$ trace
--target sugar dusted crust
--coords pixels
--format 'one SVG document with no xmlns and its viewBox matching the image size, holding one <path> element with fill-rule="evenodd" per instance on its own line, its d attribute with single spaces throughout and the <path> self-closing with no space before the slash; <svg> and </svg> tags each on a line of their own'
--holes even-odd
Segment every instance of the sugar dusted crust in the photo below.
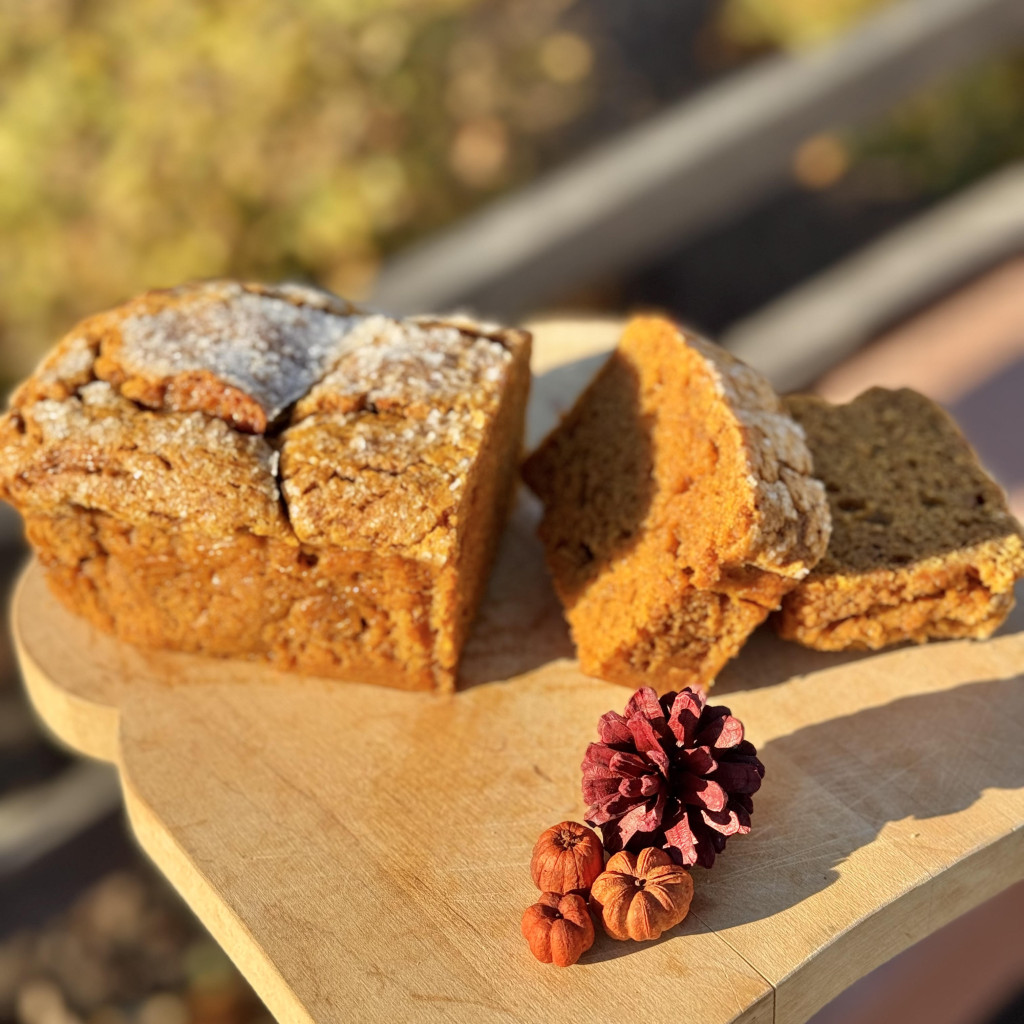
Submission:
<svg viewBox="0 0 1024 1024">
<path fill-rule="evenodd" d="M 113 321 L 103 325 L 105 335 L 95 368 L 98 377 L 114 383 L 125 397 L 151 408 L 179 411 L 200 410 L 225 419 L 239 430 L 261 434 L 312 387 L 336 360 L 340 350 L 361 319 L 349 305 L 314 289 L 294 285 L 271 288 L 216 280 L 197 286 L 141 296 L 112 314 Z"/>
<path fill-rule="evenodd" d="M 157 413 L 139 408 L 104 381 L 91 380 L 62 398 L 17 404 L 0 425 L 0 480 L 6 497 L 25 514 L 70 516 L 85 508 L 102 511 L 136 524 L 151 522 L 182 524 L 214 536 L 229 536 L 241 528 L 258 535 L 286 536 L 290 531 L 282 511 L 276 474 L 279 455 L 265 438 L 233 431 L 224 421 L 199 413 Z"/>
<path fill-rule="evenodd" d="M 719 669 L 825 551 L 830 520 L 822 486 L 810 476 L 811 462 L 800 429 L 783 413 L 778 398 L 758 374 L 713 345 L 685 334 L 665 319 L 641 318 L 630 323 L 616 351 L 566 418 L 527 461 L 523 475 L 545 505 L 540 531 L 557 591 L 566 609 L 583 669 L 591 674 L 630 685 L 645 683 L 663 689 L 712 682 Z"/>
<path fill-rule="evenodd" d="M 529 335 L 436 317 L 418 323 L 362 313 L 327 293 L 300 286 L 265 286 L 216 281 L 147 294 L 84 322 L 69 334 L 16 394 L 0 426 L 0 493 L 20 509 L 56 591 L 71 607 L 130 640 L 209 653 L 266 657 L 287 668 L 419 688 L 451 685 L 510 495 L 528 387 Z"/>
<path fill-rule="evenodd" d="M 510 379 L 519 341 L 512 332 L 490 336 L 471 334 L 439 321 L 427 326 L 370 315 L 358 325 L 330 371 L 297 404 L 282 443 L 282 486 L 296 534 L 303 542 L 341 544 L 349 548 L 378 549 L 383 545 L 438 564 L 450 557 L 457 533 L 450 528 L 457 504 L 467 488 L 476 453 L 484 443 Z"/>
</svg>

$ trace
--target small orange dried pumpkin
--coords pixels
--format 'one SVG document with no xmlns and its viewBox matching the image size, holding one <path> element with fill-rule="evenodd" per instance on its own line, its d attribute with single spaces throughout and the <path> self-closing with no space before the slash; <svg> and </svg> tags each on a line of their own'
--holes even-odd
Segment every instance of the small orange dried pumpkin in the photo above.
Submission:
<svg viewBox="0 0 1024 1024">
<path fill-rule="evenodd" d="M 693 894 L 693 883 L 689 871 L 675 864 L 662 849 L 646 848 L 637 856 L 625 851 L 617 853 L 609 859 L 606 870 L 593 882 L 591 900 L 609 936 L 622 941 L 628 938 L 640 941 L 656 939 L 666 930 L 681 922 L 689 910 Z"/>
<path fill-rule="evenodd" d="M 575 963 L 583 953 L 593 945 L 595 934 L 592 920 L 585 900 L 577 894 L 562 895 L 552 892 L 543 892 L 539 901 L 527 909 L 522 918 L 521 931 L 535 957 L 543 963 L 554 963 L 558 966 L 564 967 Z"/>
<path fill-rule="evenodd" d="M 534 847 L 530 867 L 533 880 L 540 890 L 561 893 L 567 893 L 578 890 L 588 890 L 604 867 L 603 844 L 595 832 L 584 825 L 571 821 L 564 821 L 542 832 Z"/>
</svg>

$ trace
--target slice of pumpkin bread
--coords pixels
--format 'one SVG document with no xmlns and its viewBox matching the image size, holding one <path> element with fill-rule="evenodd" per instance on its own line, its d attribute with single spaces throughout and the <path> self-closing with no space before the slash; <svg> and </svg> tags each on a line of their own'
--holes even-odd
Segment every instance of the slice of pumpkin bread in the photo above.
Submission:
<svg viewBox="0 0 1024 1024">
<path fill-rule="evenodd" d="M 933 401 L 911 390 L 872 388 L 847 405 L 834 405 L 813 396 L 787 397 L 785 406 L 805 429 L 818 476 L 826 483 L 834 529 L 825 557 L 803 582 L 786 597 L 773 623 L 781 636 L 821 650 L 876 649 L 902 641 L 989 636 L 1013 608 L 1013 582 L 1024 573 L 1024 536 L 997 484 L 986 474 L 951 417 Z"/>
<path fill-rule="evenodd" d="M 540 532 L 557 592 L 565 608 L 584 672 L 631 686 L 646 684 L 665 690 L 710 682 L 747 637 L 824 553 L 830 527 L 823 485 L 810 477 L 811 459 L 799 427 L 783 412 L 779 400 L 762 376 L 717 347 L 685 333 L 666 319 L 637 317 L 627 327 L 619 345 L 568 415 L 525 463 L 523 476 L 545 505 Z"/>
</svg>

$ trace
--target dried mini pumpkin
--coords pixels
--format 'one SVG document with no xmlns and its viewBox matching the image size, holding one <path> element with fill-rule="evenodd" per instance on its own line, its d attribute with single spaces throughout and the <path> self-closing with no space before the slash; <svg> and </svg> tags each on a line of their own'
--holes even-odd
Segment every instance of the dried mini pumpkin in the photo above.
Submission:
<svg viewBox="0 0 1024 1024">
<path fill-rule="evenodd" d="M 609 936 L 620 940 L 631 939 L 642 941 L 658 938 L 663 932 L 682 921 L 689 909 L 693 894 L 693 883 L 689 871 L 675 864 L 662 849 L 645 847 L 638 856 L 626 851 L 617 853 L 611 857 L 604 872 L 593 882 L 591 900 Z"/>
<path fill-rule="evenodd" d="M 564 821 L 542 832 L 534 847 L 530 867 L 534 883 L 543 891 L 562 893 L 589 889 L 604 867 L 603 843 L 593 830 L 577 822 Z"/>
<path fill-rule="evenodd" d="M 585 900 L 577 894 L 562 895 L 554 892 L 543 892 L 539 901 L 525 911 L 521 924 L 521 931 L 535 957 L 543 963 L 554 963 L 558 966 L 564 967 L 575 963 L 583 953 L 593 945 L 595 934 L 593 924 Z"/>
</svg>

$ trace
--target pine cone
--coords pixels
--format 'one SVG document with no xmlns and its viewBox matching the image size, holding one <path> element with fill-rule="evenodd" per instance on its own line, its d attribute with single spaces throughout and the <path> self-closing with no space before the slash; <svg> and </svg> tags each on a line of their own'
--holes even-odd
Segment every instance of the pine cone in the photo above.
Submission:
<svg viewBox="0 0 1024 1024">
<path fill-rule="evenodd" d="M 629 700 L 622 715 L 610 711 L 599 719 L 600 742 L 589 744 L 582 764 L 584 800 L 589 804 L 586 822 L 601 829 L 605 848 L 612 853 L 625 849 L 637 852 L 646 847 L 663 847 L 679 864 L 712 867 L 716 854 L 723 850 L 728 836 L 750 832 L 751 795 L 759 789 L 765 771 L 752 744 L 744 740 L 743 724 L 724 706 L 707 706 L 704 692 L 688 688 L 659 698 L 653 689 L 642 686 Z"/>
</svg>

